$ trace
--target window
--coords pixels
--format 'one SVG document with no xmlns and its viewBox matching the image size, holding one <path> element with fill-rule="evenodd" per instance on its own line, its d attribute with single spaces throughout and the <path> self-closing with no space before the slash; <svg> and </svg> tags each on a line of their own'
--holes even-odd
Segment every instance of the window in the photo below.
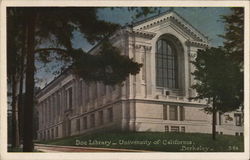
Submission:
<svg viewBox="0 0 250 160">
<path fill-rule="evenodd" d="M 83 85 L 83 80 L 80 80 L 79 85 L 79 105 L 82 105 L 83 101 L 83 93 L 82 89 Z"/>
<path fill-rule="evenodd" d="M 85 83 L 85 100 L 87 104 L 89 101 L 90 94 L 89 93 L 89 85 Z"/>
<path fill-rule="evenodd" d="M 167 120 L 168 116 L 167 117 L 168 112 L 167 111 L 167 105 L 163 105 L 163 120 Z"/>
<path fill-rule="evenodd" d="M 77 119 L 76 124 L 76 131 L 80 131 L 80 119 Z"/>
<path fill-rule="evenodd" d="M 68 94 L 68 98 L 67 96 L 68 104 L 68 109 L 71 109 L 73 105 L 72 104 L 72 88 L 70 88 L 67 90 Z"/>
<path fill-rule="evenodd" d="M 97 88 L 97 83 L 95 82 L 96 83 L 92 83 L 91 87 L 92 85 L 92 97 L 94 101 L 97 97 L 97 91 L 98 93 Z"/>
<path fill-rule="evenodd" d="M 58 137 L 58 127 L 56 127 L 56 137 Z"/>
<path fill-rule="evenodd" d="M 179 126 L 171 126 L 171 132 L 179 132 Z"/>
<path fill-rule="evenodd" d="M 90 125 L 91 129 L 93 127 L 95 127 L 95 114 L 92 114 L 90 117 Z"/>
<path fill-rule="evenodd" d="M 181 132 L 185 132 L 185 127 L 183 125 L 181 128 Z"/>
<path fill-rule="evenodd" d="M 48 136 L 47 136 L 49 140 L 50 138 L 50 131 L 49 130 L 47 132 Z"/>
<path fill-rule="evenodd" d="M 242 121 L 241 114 L 236 114 L 234 115 L 235 119 L 235 125 L 237 126 L 241 126 L 242 125 Z"/>
<path fill-rule="evenodd" d="M 45 130 L 43 134 L 44 136 L 43 137 L 45 141 L 46 139 L 46 131 Z"/>
<path fill-rule="evenodd" d="M 113 120 L 113 108 L 109 108 L 108 111 L 108 118 L 109 122 L 112 122 Z"/>
<path fill-rule="evenodd" d="M 57 108 L 58 118 L 60 114 L 60 105 L 61 107 L 60 101 L 61 97 L 60 99 L 60 94 L 58 92 L 57 97 Z"/>
<path fill-rule="evenodd" d="M 84 117 L 83 120 L 83 129 L 87 129 L 87 117 Z"/>
<path fill-rule="evenodd" d="M 54 129 L 52 129 L 51 132 L 52 136 L 51 134 L 52 139 L 54 139 Z"/>
<path fill-rule="evenodd" d="M 169 109 L 170 116 L 170 120 L 178 120 L 177 117 L 178 117 L 177 112 L 177 106 L 170 106 Z"/>
<path fill-rule="evenodd" d="M 103 123 L 103 111 L 99 111 L 98 113 L 99 119 L 99 125 L 102 125 Z"/>
<path fill-rule="evenodd" d="M 171 42 L 168 41 L 164 39 L 161 39 L 157 41 L 156 56 L 156 85 L 160 87 L 173 88 L 178 88 L 178 70 L 177 59 L 177 55 L 176 51 Z"/>
<path fill-rule="evenodd" d="M 180 106 L 180 121 L 184 121 L 185 119 L 185 108 L 182 106 Z"/>
<path fill-rule="evenodd" d="M 165 126 L 165 132 L 169 132 L 169 126 Z"/>
</svg>

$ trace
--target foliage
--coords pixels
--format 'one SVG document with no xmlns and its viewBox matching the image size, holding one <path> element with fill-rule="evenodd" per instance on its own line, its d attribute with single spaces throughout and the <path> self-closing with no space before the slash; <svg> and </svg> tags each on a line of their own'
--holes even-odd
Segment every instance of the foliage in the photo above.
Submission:
<svg viewBox="0 0 250 160">
<path fill-rule="evenodd" d="M 125 55 L 121 55 L 119 48 L 113 47 L 111 43 L 107 41 L 103 41 L 101 45 L 100 51 L 97 55 L 92 55 L 82 52 L 78 50 L 80 52 L 77 52 L 79 56 L 76 57 L 74 62 L 73 65 L 73 70 L 75 74 L 81 77 L 86 81 L 101 81 L 105 84 L 110 85 L 112 85 L 123 82 L 128 76 L 130 74 L 134 75 L 140 72 L 140 68 L 142 65 L 135 62 L 127 56 Z"/>
<path fill-rule="evenodd" d="M 59 55 L 59 60 L 69 64 L 76 61 L 74 67 L 90 67 L 89 61 L 95 70 L 95 72 L 89 68 L 87 70 L 83 68 L 79 69 L 74 73 L 80 73 L 80 76 L 86 77 L 85 80 L 90 80 L 103 81 L 107 84 L 119 83 L 129 75 L 129 73 L 134 74 L 138 73 L 141 65 L 134 62 L 130 59 L 120 55 L 118 49 L 109 45 L 101 48 L 106 50 L 100 52 L 100 56 L 92 56 L 85 54 L 78 54 L 78 52 L 84 52 L 72 47 L 73 32 L 79 32 L 93 45 L 111 34 L 120 27 L 119 25 L 101 20 L 97 17 L 97 10 L 100 8 L 92 7 L 11 7 L 7 7 L 7 23 L 8 27 L 7 34 L 8 75 L 15 72 L 8 72 L 18 68 L 18 62 L 16 54 L 19 53 L 26 56 L 24 61 L 26 62 L 25 90 L 26 92 L 24 105 L 24 124 L 23 132 L 24 151 L 33 151 L 33 116 L 34 100 L 31 98 L 34 94 L 34 74 L 37 69 L 34 62 L 40 61 L 46 63 L 57 59 L 55 58 L 49 59 L 50 56 L 55 53 Z M 105 68 L 104 76 L 95 66 L 93 62 L 97 63 L 96 66 L 100 66 Z M 142 9 L 143 14 L 149 13 L 150 10 Z M 88 64 L 83 64 L 76 60 L 80 59 Z M 104 62 L 101 58 L 105 58 L 109 62 Z M 127 67 L 122 69 L 121 65 L 125 66 Z"/>
<path fill-rule="evenodd" d="M 222 16 L 222 19 L 225 24 L 225 31 L 226 31 L 225 35 L 220 35 L 225 39 L 224 46 L 225 48 L 228 52 L 228 54 L 232 59 L 243 67 L 244 53 L 244 8 L 242 7 L 233 7 L 231 8 L 232 14 Z"/>
<path fill-rule="evenodd" d="M 232 111 L 238 108 L 242 103 L 239 94 L 242 83 L 241 78 L 242 75 L 237 66 L 231 59 L 231 58 L 226 55 L 227 51 L 222 48 L 209 48 L 205 50 L 198 50 L 196 60 L 192 62 L 196 68 L 193 74 L 197 83 L 192 87 L 197 90 L 198 95 L 194 98 L 201 99 L 209 99 L 207 98 L 213 99 L 213 104 L 217 110 L 223 112 Z"/>
</svg>

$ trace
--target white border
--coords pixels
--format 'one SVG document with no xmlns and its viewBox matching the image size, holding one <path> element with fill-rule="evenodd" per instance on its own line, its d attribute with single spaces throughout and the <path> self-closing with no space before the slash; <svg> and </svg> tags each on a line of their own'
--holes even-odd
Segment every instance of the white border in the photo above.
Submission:
<svg viewBox="0 0 250 160">
<path fill-rule="evenodd" d="M 13 160 L 17 159 L 18 160 L 23 159 L 27 160 L 42 159 L 55 159 L 76 160 L 80 159 L 89 160 L 97 159 L 110 160 L 114 159 L 121 160 L 133 159 L 152 160 L 152 159 L 156 160 L 169 159 L 173 160 L 182 159 L 213 160 L 211 159 L 222 160 L 245 160 L 249 159 L 249 119 L 249 81 L 250 83 L 249 74 L 249 34 L 250 36 L 249 27 L 249 1 L 178 1 L 168 1 L 160 0 L 156 1 L 148 0 L 133 1 L 129 0 L 120 1 L 114 0 L 84 0 L 64 1 L 58 0 L 52 1 L 42 0 L 38 1 L 10 0 L 4 0 L 0 2 L 1 6 L 0 12 L 1 27 L 0 34 L 1 38 L 0 49 L 0 95 L 0 141 L 0 159 Z M 245 152 L 238 153 L 226 152 L 207 153 L 203 153 L 163 152 L 137 153 L 65 153 L 61 154 L 55 153 L 7 153 L 7 108 L 6 101 L 7 103 L 6 63 L 6 22 L 5 24 L 6 16 L 6 7 L 9 6 L 156 6 L 167 7 L 171 6 L 176 7 L 206 7 L 245 7 L 245 52 L 244 56 L 245 72 L 244 82 L 245 90 L 244 88 L 245 103 L 244 101 L 245 109 L 245 116 L 244 123 L 245 121 L 244 131 L 245 135 L 244 144 Z"/>
</svg>

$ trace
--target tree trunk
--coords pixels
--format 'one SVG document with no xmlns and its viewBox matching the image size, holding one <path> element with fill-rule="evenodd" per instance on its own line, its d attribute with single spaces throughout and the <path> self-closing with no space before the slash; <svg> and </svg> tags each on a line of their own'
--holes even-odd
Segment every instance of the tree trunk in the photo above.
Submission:
<svg viewBox="0 0 250 160">
<path fill-rule="evenodd" d="M 18 125 L 19 127 L 18 120 L 18 116 L 17 95 L 17 81 L 15 73 L 13 73 L 12 78 L 12 147 L 15 148 L 19 147 L 19 132 Z"/>
<path fill-rule="evenodd" d="M 24 78 L 23 73 L 24 75 L 23 70 L 23 64 L 21 64 L 21 70 L 19 82 L 19 88 L 18 103 L 18 112 L 19 128 L 19 132 L 20 140 L 22 136 L 23 120 L 23 76 Z"/>
<path fill-rule="evenodd" d="M 214 106 L 214 102 L 213 104 L 212 118 L 212 139 L 215 140 L 216 140 L 216 107 Z"/>
<path fill-rule="evenodd" d="M 34 57 L 35 37 L 35 29 L 36 11 L 35 11 L 31 8 L 27 8 L 27 13 L 26 11 L 27 20 L 26 18 L 28 32 L 27 39 L 27 64 L 26 71 L 25 92 L 26 92 L 25 97 L 24 113 L 23 132 L 23 151 L 26 152 L 32 152 L 34 148 L 33 141 L 33 117 L 34 97 L 34 70 L 35 72 Z"/>
<path fill-rule="evenodd" d="M 25 55 L 27 51 L 26 50 L 27 38 L 26 34 L 27 36 L 27 27 L 24 22 L 24 28 L 23 41 L 23 45 L 20 62 L 20 70 L 19 77 L 20 75 L 19 84 L 20 84 L 19 87 L 18 105 L 18 109 L 19 113 L 18 111 L 19 123 L 19 133 L 20 139 L 22 139 L 23 131 L 23 97 L 24 99 L 23 94 L 23 85 L 24 75 L 25 71 L 24 73 L 25 59 Z"/>
</svg>

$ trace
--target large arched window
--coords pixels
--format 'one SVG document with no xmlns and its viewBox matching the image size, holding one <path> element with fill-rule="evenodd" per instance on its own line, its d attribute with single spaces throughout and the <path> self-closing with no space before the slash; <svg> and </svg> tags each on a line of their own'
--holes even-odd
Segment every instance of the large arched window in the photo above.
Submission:
<svg viewBox="0 0 250 160">
<path fill-rule="evenodd" d="M 177 52 L 173 44 L 169 41 L 164 39 L 161 39 L 157 41 L 156 52 L 156 83 L 158 87 L 162 87 L 174 89 L 178 88 L 178 75 Z"/>
</svg>

